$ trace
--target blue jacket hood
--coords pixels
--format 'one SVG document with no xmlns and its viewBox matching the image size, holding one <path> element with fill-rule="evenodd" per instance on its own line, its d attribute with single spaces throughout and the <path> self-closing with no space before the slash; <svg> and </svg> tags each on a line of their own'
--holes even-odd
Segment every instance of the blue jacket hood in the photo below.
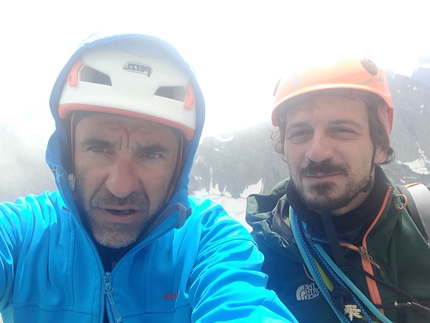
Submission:
<svg viewBox="0 0 430 323">
<path fill-rule="evenodd" d="M 84 41 L 70 58 L 61 71 L 54 85 L 50 98 L 50 106 L 51 112 L 55 120 L 55 130 L 49 140 L 46 155 L 46 160 L 49 166 L 54 173 L 57 186 L 68 208 L 76 214 L 76 206 L 68 182 L 68 175 L 73 172 L 70 139 L 70 125 L 67 119 L 61 120 L 58 114 L 58 106 L 62 90 L 67 78 L 69 72 L 84 50 L 97 46 L 120 40 L 129 39 L 137 42 L 150 40 L 154 41 L 171 54 L 177 61 L 181 65 L 187 70 L 190 75 L 193 88 L 195 93 L 196 105 L 196 112 L 197 116 L 195 134 L 192 140 L 184 144 L 182 159 L 182 169 L 174 192 L 168 204 L 180 203 L 184 205 L 188 208 L 188 189 L 189 175 L 201 135 L 205 116 L 205 105 L 203 95 L 192 68 L 183 58 L 173 46 L 163 40 L 153 36 L 141 34 L 121 34 L 105 36 L 98 34 L 94 34 Z"/>
</svg>

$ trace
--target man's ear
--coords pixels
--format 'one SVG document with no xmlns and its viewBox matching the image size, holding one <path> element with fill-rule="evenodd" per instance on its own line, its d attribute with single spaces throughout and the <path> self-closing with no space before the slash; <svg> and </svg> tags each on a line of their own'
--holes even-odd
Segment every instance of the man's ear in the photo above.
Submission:
<svg viewBox="0 0 430 323">
<path fill-rule="evenodd" d="M 388 151 L 387 149 L 384 149 L 380 146 L 379 145 L 376 149 L 374 159 L 374 163 L 380 165 L 378 164 L 382 164 L 387 159 Z"/>
</svg>

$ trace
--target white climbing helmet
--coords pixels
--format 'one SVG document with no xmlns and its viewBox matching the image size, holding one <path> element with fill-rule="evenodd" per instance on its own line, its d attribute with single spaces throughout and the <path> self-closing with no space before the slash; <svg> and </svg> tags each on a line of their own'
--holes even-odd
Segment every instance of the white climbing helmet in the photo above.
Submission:
<svg viewBox="0 0 430 323">
<path fill-rule="evenodd" d="M 59 101 L 58 114 L 63 119 L 73 111 L 88 111 L 103 112 L 140 118 L 164 124 L 180 130 L 188 141 L 193 138 L 196 126 L 196 113 L 194 92 L 191 83 L 191 77 L 189 73 L 169 51 L 165 49 L 155 41 L 150 39 L 132 38 L 118 40 L 85 49 L 70 70 Z"/>
</svg>

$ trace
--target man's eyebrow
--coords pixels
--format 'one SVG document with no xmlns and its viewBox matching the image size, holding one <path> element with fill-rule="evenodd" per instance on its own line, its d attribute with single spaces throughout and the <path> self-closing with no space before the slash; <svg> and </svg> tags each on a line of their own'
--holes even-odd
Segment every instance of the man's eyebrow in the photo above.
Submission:
<svg viewBox="0 0 430 323">
<path fill-rule="evenodd" d="M 337 119 L 339 120 L 334 120 L 329 122 L 330 125 L 342 125 L 346 124 L 357 127 L 361 129 L 363 129 L 363 126 L 357 122 L 353 120 L 349 119 Z M 297 128 L 309 127 L 309 123 L 307 122 L 296 122 L 298 123 L 293 123 L 289 125 L 287 123 L 286 131 Z"/>
<path fill-rule="evenodd" d="M 292 129 L 298 128 L 309 127 L 309 123 L 307 122 L 295 122 L 297 123 L 293 123 L 289 125 L 287 123 L 286 130 L 287 131 L 288 131 Z"/>
<path fill-rule="evenodd" d="M 349 119 L 338 119 L 340 120 L 335 120 L 330 122 L 330 124 L 335 125 L 341 125 L 346 124 L 357 127 L 361 129 L 363 128 L 363 126 L 357 122 L 353 120 Z"/>
<path fill-rule="evenodd" d="M 165 146 L 160 144 L 156 144 L 142 145 L 138 144 L 136 148 L 133 148 L 133 151 L 143 153 L 157 153 L 169 151 L 169 149 Z"/>
<path fill-rule="evenodd" d="M 108 148 L 110 148 L 114 146 L 114 143 L 108 141 L 103 139 L 97 138 L 93 137 L 95 138 L 90 138 L 83 140 L 80 144 L 81 147 L 96 146 L 100 146 Z"/>
</svg>

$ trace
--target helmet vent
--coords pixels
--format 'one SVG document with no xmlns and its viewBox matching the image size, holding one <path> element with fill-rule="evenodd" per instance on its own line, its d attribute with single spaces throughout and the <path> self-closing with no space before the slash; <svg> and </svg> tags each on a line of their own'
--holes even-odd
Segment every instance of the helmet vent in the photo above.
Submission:
<svg viewBox="0 0 430 323">
<path fill-rule="evenodd" d="M 155 93 L 154 95 L 171 99 L 183 102 L 185 102 L 187 95 L 186 89 L 184 87 L 180 86 L 166 86 L 164 87 L 159 87 Z"/>
<path fill-rule="evenodd" d="M 112 86 L 111 79 L 108 75 L 97 70 L 86 65 L 80 69 L 80 81 L 85 82 L 99 84 L 110 86 Z"/>
</svg>

